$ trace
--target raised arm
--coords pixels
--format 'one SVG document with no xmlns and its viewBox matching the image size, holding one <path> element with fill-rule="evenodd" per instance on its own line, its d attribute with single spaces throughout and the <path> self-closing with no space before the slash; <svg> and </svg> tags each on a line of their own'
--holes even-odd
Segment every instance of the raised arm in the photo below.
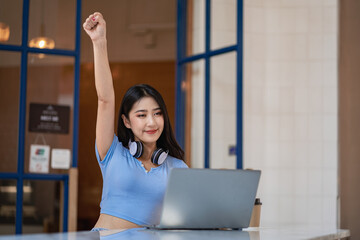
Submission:
<svg viewBox="0 0 360 240">
<path fill-rule="evenodd" d="M 91 39 L 93 44 L 95 73 L 95 83 L 98 99 L 98 103 L 96 127 L 96 142 L 98 151 L 101 158 L 103 160 L 112 143 L 114 132 L 115 108 L 115 96 L 112 77 L 110 69 L 107 50 L 106 29 L 106 23 L 101 13 L 96 12 L 96 13 L 90 15 L 83 24 L 84 29 Z"/>
</svg>

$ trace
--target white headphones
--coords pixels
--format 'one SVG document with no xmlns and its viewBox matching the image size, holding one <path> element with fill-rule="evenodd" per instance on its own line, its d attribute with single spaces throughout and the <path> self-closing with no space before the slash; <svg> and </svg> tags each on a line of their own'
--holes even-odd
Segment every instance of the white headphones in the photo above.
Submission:
<svg viewBox="0 0 360 240">
<path fill-rule="evenodd" d="M 130 140 L 128 145 L 130 153 L 136 158 L 138 158 L 142 156 L 143 152 L 143 146 L 142 142 L 138 141 L 132 141 Z M 168 152 L 165 152 L 163 149 L 159 148 L 155 150 L 152 155 L 151 158 L 152 163 L 159 165 L 161 165 L 165 160 L 168 155 Z"/>
</svg>

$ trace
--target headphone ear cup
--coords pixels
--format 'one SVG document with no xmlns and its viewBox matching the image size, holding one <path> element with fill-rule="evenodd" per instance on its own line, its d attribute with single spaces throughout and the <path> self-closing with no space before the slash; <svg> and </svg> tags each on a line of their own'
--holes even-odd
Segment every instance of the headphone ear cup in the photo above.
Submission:
<svg viewBox="0 0 360 240">
<path fill-rule="evenodd" d="M 142 143 L 138 141 L 133 141 L 135 142 L 130 142 L 128 146 L 129 146 L 129 150 L 131 154 L 132 155 L 136 158 L 142 157 L 141 156 L 143 152 L 143 147 Z"/>
<path fill-rule="evenodd" d="M 168 155 L 169 154 L 162 149 L 160 148 L 154 151 L 152 155 L 151 160 L 154 164 L 161 165 L 165 160 Z"/>
</svg>

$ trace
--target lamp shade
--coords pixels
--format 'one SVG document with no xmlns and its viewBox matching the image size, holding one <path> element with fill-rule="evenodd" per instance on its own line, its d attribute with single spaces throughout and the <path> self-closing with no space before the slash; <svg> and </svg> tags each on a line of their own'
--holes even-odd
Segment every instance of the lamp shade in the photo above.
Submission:
<svg viewBox="0 0 360 240">
<path fill-rule="evenodd" d="M 55 47 L 55 43 L 53 39 L 46 37 L 35 37 L 37 38 L 33 38 L 29 43 L 29 47 L 38 48 L 45 49 L 43 48 L 49 49 L 53 49 Z"/>
<path fill-rule="evenodd" d="M 6 24 L 2 22 L 0 22 L 0 42 L 5 42 L 9 40 L 10 32 L 10 27 Z"/>
</svg>

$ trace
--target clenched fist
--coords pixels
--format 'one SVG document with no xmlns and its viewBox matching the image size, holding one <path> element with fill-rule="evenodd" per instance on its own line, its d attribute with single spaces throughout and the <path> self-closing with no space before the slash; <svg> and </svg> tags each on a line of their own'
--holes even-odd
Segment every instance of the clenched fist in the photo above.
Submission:
<svg viewBox="0 0 360 240">
<path fill-rule="evenodd" d="M 93 42 L 96 41 L 101 40 L 105 40 L 106 38 L 106 23 L 101 13 L 97 12 L 96 12 L 92 14 L 84 21 L 83 27 L 85 31 L 89 36 Z"/>
</svg>

